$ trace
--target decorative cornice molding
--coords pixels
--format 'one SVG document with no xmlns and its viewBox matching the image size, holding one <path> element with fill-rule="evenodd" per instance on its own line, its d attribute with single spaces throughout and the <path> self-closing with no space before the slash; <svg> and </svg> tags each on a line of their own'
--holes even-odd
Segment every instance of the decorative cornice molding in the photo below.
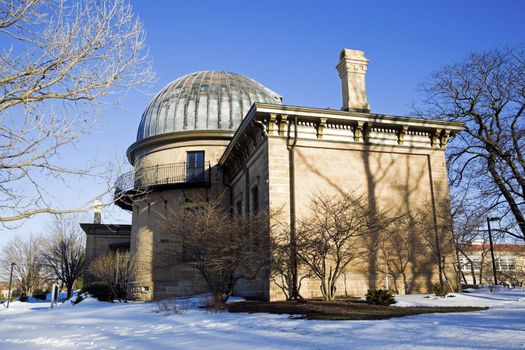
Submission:
<svg viewBox="0 0 525 350">
<path fill-rule="evenodd" d="M 136 142 L 129 146 L 126 152 L 127 157 L 130 163 L 134 165 L 138 153 L 149 148 L 154 147 L 171 144 L 184 141 L 205 140 L 229 140 L 234 136 L 234 132 L 229 130 L 193 130 L 189 131 L 182 131 L 158 135 L 146 138 Z"/>
<path fill-rule="evenodd" d="M 88 235 L 111 235 L 126 236 L 130 236 L 131 232 L 131 225 L 127 224 L 105 224 L 83 223 L 79 223 L 84 232 Z"/>
<path fill-rule="evenodd" d="M 263 126 L 268 137 L 286 137 L 288 127 L 294 129 L 293 123 L 289 125 L 291 118 L 297 117 L 298 122 L 297 129 L 299 139 L 346 142 L 374 145 L 395 146 L 426 149 L 438 149 L 445 150 L 448 137 L 463 130 L 463 123 L 449 122 L 367 113 L 353 112 L 282 105 L 255 103 L 246 116 L 225 151 L 219 162 L 221 166 L 228 162 L 229 157 L 239 158 L 239 154 L 235 155 L 231 154 L 239 152 L 239 142 L 246 144 L 247 133 L 255 122 L 259 128 Z M 245 153 L 240 159 L 246 159 Z"/>
<path fill-rule="evenodd" d="M 253 103 L 258 113 L 289 114 L 306 117 L 327 118 L 329 123 L 331 119 L 367 122 L 377 124 L 381 124 L 402 125 L 418 127 L 447 129 L 456 132 L 462 131 L 464 127 L 464 123 L 454 122 L 450 122 L 435 120 L 397 116 L 372 113 L 367 113 L 316 108 L 285 105 L 281 105 L 261 103 Z"/>
</svg>

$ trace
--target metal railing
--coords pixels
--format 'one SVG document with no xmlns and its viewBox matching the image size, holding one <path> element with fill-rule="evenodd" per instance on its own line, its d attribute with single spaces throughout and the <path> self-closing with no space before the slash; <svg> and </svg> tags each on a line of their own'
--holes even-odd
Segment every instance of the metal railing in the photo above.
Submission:
<svg viewBox="0 0 525 350">
<path fill-rule="evenodd" d="M 146 167 L 141 167 L 133 171 L 123 174 L 117 178 L 115 185 L 115 196 L 125 191 L 144 188 L 151 186 L 167 185 L 174 184 L 202 184 L 209 183 L 210 179 L 210 163 L 206 162 L 203 166 L 198 167 L 192 166 L 187 166 L 187 163 L 184 162 L 180 163 L 175 163 Z"/>
</svg>

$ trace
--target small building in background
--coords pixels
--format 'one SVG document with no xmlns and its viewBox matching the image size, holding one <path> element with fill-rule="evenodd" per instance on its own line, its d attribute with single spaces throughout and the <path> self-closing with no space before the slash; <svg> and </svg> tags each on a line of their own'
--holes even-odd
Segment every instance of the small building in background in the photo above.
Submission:
<svg viewBox="0 0 525 350">
<path fill-rule="evenodd" d="M 91 263 L 97 259 L 106 255 L 111 254 L 115 255 L 115 259 L 118 259 L 129 256 L 131 232 L 131 225 L 119 224 L 102 224 L 98 219 L 93 221 L 99 221 L 98 223 L 81 223 L 80 225 L 86 235 L 86 250 L 85 255 L 87 270 L 84 276 L 83 284 L 86 285 L 94 281 L 93 277 L 89 270 Z"/>
<path fill-rule="evenodd" d="M 463 284 L 470 285 L 489 285 L 494 283 L 494 278 L 491 254 L 489 244 L 482 240 L 467 244 L 463 244 L 460 250 L 459 257 L 459 264 L 461 272 L 461 280 Z M 525 285 L 525 244 L 497 243 L 493 245 L 495 260 L 497 280 L 499 284 L 514 286 L 521 286 Z"/>
</svg>

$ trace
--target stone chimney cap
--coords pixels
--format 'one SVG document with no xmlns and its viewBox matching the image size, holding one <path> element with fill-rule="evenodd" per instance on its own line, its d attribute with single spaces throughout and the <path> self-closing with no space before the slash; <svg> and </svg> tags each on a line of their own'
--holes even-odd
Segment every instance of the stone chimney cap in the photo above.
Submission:
<svg viewBox="0 0 525 350">
<path fill-rule="evenodd" d="M 340 54 L 340 60 L 347 59 L 360 60 L 368 62 L 368 59 L 365 58 L 365 54 L 364 51 L 360 50 L 347 49 L 343 49 Z"/>
<path fill-rule="evenodd" d="M 336 67 L 337 70 L 342 83 L 342 89 L 343 105 L 341 109 L 347 111 L 352 111 L 370 113 L 370 106 L 367 101 L 365 77 L 369 61 L 365 56 L 364 52 L 360 50 L 347 49 L 343 49 L 340 54 L 339 62 Z"/>
<path fill-rule="evenodd" d="M 95 213 L 101 213 L 103 209 L 104 206 L 101 200 L 97 199 L 93 202 L 93 208 Z"/>
</svg>

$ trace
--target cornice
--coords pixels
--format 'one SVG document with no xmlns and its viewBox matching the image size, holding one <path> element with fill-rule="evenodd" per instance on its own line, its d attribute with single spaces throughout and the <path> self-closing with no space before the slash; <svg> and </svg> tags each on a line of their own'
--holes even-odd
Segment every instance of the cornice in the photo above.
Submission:
<svg viewBox="0 0 525 350">
<path fill-rule="evenodd" d="M 242 141 L 244 133 L 257 122 L 257 127 L 263 127 L 266 134 L 270 137 L 287 137 L 287 132 L 290 128 L 289 123 L 297 117 L 298 123 L 298 139 L 344 142 L 350 142 L 358 144 L 392 146 L 396 147 L 426 149 L 439 149 L 444 150 L 449 137 L 463 130 L 464 126 L 462 123 L 440 121 L 351 111 L 344 111 L 262 103 L 254 103 L 233 137 L 220 160 L 219 165 L 223 165 L 238 146 L 237 143 Z"/>
<path fill-rule="evenodd" d="M 86 234 L 87 235 L 98 235 L 107 234 L 114 235 L 129 236 L 131 231 L 131 225 L 127 224 L 106 224 L 84 223 L 79 224 Z"/>
<path fill-rule="evenodd" d="M 247 128 L 251 124 L 256 113 L 257 104 L 254 103 L 241 123 L 241 124 L 233 136 L 230 142 L 225 151 L 221 157 L 218 163 L 219 166 L 223 166 L 225 162 L 229 155 L 235 147 L 235 146 L 244 133 Z"/>
<path fill-rule="evenodd" d="M 191 130 L 187 131 L 181 131 L 158 135 L 152 136 L 136 142 L 129 146 L 126 152 L 127 158 L 132 165 L 134 164 L 137 153 L 151 147 L 157 147 L 162 145 L 185 141 L 204 140 L 230 140 L 234 134 L 234 132 L 230 130 Z"/>
<path fill-rule="evenodd" d="M 450 122 L 435 120 L 380 114 L 338 110 L 296 106 L 261 103 L 253 103 L 257 112 L 264 113 L 284 114 L 289 115 L 310 117 L 323 118 L 332 116 L 336 119 L 342 121 L 342 120 L 368 122 L 376 124 L 381 124 L 402 125 L 428 128 L 449 129 L 447 130 L 458 132 L 463 130 L 465 124 L 457 122 Z"/>
</svg>

